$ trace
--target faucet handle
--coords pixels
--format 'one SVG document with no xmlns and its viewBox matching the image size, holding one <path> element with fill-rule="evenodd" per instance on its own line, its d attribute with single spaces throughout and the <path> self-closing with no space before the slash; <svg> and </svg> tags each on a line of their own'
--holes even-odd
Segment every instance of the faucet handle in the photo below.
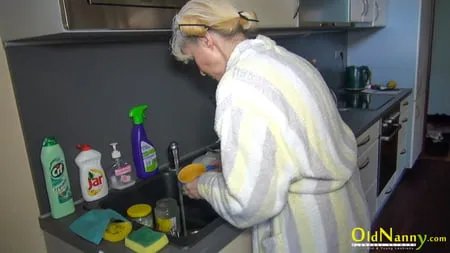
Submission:
<svg viewBox="0 0 450 253">
<path fill-rule="evenodd" d="M 178 173 L 179 167 L 179 162 L 180 164 L 179 156 L 179 152 L 178 143 L 174 141 L 173 141 L 169 144 L 168 149 L 168 153 L 169 167 L 177 171 Z"/>
</svg>

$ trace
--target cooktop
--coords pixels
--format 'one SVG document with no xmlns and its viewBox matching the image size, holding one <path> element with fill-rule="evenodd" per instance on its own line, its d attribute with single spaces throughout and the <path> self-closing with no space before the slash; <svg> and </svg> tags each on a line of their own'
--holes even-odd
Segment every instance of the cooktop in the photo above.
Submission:
<svg viewBox="0 0 450 253">
<path fill-rule="evenodd" d="M 352 92 L 346 91 L 348 92 L 341 92 L 337 94 L 337 104 L 339 109 L 348 109 L 371 110 L 377 110 L 386 104 L 396 96 L 384 94 L 369 94 L 361 92 Z"/>
</svg>

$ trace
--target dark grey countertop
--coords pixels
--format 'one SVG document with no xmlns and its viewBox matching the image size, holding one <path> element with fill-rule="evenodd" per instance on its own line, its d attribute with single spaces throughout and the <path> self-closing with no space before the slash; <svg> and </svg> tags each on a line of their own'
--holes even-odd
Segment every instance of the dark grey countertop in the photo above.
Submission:
<svg viewBox="0 0 450 253">
<path fill-rule="evenodd" d="M 401 89 L 400 92 L 394 95 L 387 94 L 381 96 L 391 96 L 394 98 L 380 108 L 376 110 L 371 111 L 355 109 L 351 109 L 346 111 L 340 111 L 341 116 L 351 129 L 354 133 L 356 137 L 360 136 L 363 133 L 372 125 L 386 114 L 392 108 L 399 103 L 410 94 L 412 93 L 412 89 Z M 382 94 L 381 92 L 377 94 Z"/>
<path fill-rule="evenodd" d="M 103 240 L 98 246 L 91 243 L 74 234 L 69 228 L 70 224 L 86 212 L 81 205 L 77 205 L 75 214 L 56 220 L 49 217 L 40 219 L 40 224 L 42 229 L 65 242 L 79 249 L 84 252 L 98 252 L 101 250 L 106 253 L 133 252 L 126 248 L 123 241 L 118 243 L 111 243 Z M 393 96 L 394 98 L 377 110 L 371 111 L 352 109 L 340 112 L 343 119 L 350 127 L 357 137 L 367 130 L 368 128 L 385 115 L 388 111 L 411 93 L 413 89 L 401 89 L 400 93 L 393 95 L 383 95 L 386 96 Z M 244 231 L 238 229 L 223 221 L 223 224 L 221 225 L 202 240 L 191 248 L 187 249 L 182 249 L 170 244 L 163 249 L 160 253 L 189 252 L 194 252 L 198 253 L 207 252 L 217 252 L 224 247 Z"/>
<path fill-rule="evenodd" d="M 75 213 L 66 217 L 56 220 L 49 217 L 40 219 L 40 225 L 43 230 L 65 242 L 84 252 L 98 253 L 100 250 L 106 253 L 130 253 L 134 252 L 125 246 L 124 241 L 116 243 L 113 243 L 103 240 L 98 246 L 78 236 L 69 229 L 70 224 L 85 213 L 87 212 L 82 207 L 82 205 L 76 205 Z M 193 248 L 182 249 L 176 246 L 170 244 L 160 251 L 162 253 L 177 253 L 181 252 L 185 253 L 203 253 L 218 252 L 244 231 L 234 227 L 222 220 L 223 224 L 216 229 L 207 236 L 192 247 Z"/>
</svg>

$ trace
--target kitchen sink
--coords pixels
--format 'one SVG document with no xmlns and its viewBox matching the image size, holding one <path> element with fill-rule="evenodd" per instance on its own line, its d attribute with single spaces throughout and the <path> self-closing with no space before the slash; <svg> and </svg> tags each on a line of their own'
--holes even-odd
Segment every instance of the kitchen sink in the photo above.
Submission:
<svg viewBox="0 0 450 253">
<path fill-rule="evenodd" d="M 154 208 L 157 201 L 163 198 L 169 197 L 174 199 L 178 202 L 178 206 L 180 206 L 179 194 L 178 190 L 179 184 L 175 172 L 167 171 L 159 174 L 147 180 L 140 185 L 124 191 L 115 193 L 99 203 L 101 208 L 108 209 L 112 209 L 126 217 L 127 217 L 126 209 L 135 204 L 145 203 L 150 205 Z M 184 207 L 186 220 L 186 237 L 182 228 L 179 236 L 167 235 L 171 244 L 183 248 L 188 248 L 194 245 L 214 230 L 224 222 L 213 209 L 207 201 L 203 200 L 194 200 L 187 197 L 183 196 Z M 140 227 L 141 225 L 134 223 L 134 228 Z"/>
</svg>

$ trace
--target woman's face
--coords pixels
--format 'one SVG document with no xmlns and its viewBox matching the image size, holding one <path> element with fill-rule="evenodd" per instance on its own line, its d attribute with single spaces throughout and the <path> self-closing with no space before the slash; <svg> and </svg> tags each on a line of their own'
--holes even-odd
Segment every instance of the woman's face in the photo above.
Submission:
<svg viewBox="0 0 450 253">
<path fill-rule="evenodd" d="M 217 45 L 210 36 L 206 36 L 201 38 L 198 38 L 196 42 L 188 42 L 184 47 L 183 52 L 188 55 L 192 56 L 201 73 L 206 74 L 219 81 L 222 77 L 225 72 L 227 60 L 221 52 Z"/>
</svg>

